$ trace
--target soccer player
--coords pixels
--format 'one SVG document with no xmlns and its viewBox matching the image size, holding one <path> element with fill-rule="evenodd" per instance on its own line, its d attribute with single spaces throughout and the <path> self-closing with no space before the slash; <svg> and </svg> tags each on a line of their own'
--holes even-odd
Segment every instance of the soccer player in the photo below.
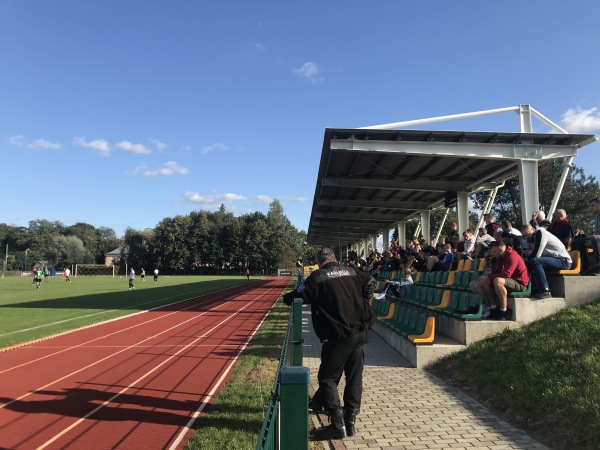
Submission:
<svg viewBox="0 0 600 450">
<path fill-rule="evenodd" d="M 156 283 L 158 279 L 159 270 L 156 267 L 153 273 L 154 275 L 154 282 Z"/>
<path fill-rule="evenodd" d="M 142 267 L 140 274 L 141 280 L 143 284 L 145 281 L 145 271 Z"/>
<path fill-rule="evenodd" d="M 135 289 L 133 283 L 135 276 L 135 272 L 133 266 L 130 271 L 129 278 L 129 290 Z"/>
<path fill-rule="evenodd" d="M 43 271 L 40 267 L 35 270 L 34 279 L 37 290 L 39 290 L 41 285 L 43 275 Z"/>
</svg>

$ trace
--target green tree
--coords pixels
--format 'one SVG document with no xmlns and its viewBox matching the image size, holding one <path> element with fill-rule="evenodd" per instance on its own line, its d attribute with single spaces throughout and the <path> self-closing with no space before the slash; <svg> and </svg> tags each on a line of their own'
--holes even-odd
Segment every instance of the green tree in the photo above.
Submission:
<svg viewBox="0 0 600 450">
<path fill-rule="evenodd" d="M 100 250 L 100 242 L 98 232 L 94 226 L 83 222 L 79 222 L 64 229 L 64 236 L 76 236 L 82 241 L 84 246 L 91 257 L 90 263 L 94 263 L 98 262 Z M 100 262 L 104 262 L 103 257 Z"/>
<path fill-rule="evenodd" d="M 190 213 L 190 225 L 187 238 L 189 245 L 193 250 L 190 256 L 190 267 L 195 271 L 204 268 L 208 268 L 210 264 L 208 256 L 210 252 L 210 238 L 213 225 L 210 213 L 204 211 L 194 212 Z"/>
<path fill-rule="evenodd" d="M 298 258 L 301 244 L 297 235 L 297 231 L 285 215 L 281 203 L 276 199 L 271 202 L 267 216 L 267 223 L 271 234 L 270 239 L 270 245 L 273 250 L 267 257 L 266 264 L 272 270 L 281 267 L 293 267 Z"/>
<path fill-rule="evenodd" d="M 145 266 L 150 267 L 152 262 L 151 254 L 149 250 L 150 244 L 153 238 L 153 230 L 149 229 L 140 231 L 128 227 L 125 231 L 124 241 L 124 245 L 122 248 L 122 253 L 121 262 L 122 266 L 126 264 L 128 268 L 134 267 L 138 273 L 140 269 Z M 120 273 L 124 273 L 125 270 L 123 266 Z"/>
<path fill-rule="evenodd" d="M 53 237 L 52 241 L 48 246 L 45 253 L 47 260 L 51 266 L 58 267 L 65 267 L 77 264 L 87 263 L 91 258 L 82 241 L 77 236 L 70 236 L 58 235 Z"/>
<path fill-rule="evenodd" d="M 122 240 L 117 237 L 115 232 L 112 228 L 106 227 L 100 227 L 97 229 L 98 239 L 98 253 L 96 263 L 101 264 L 105 262 L 105 254 L 117 248 L 122 245 Z"/>
<path fill-rule="evenodd" d="M 241 248 L 244 260 L 242 264 L 250 266 L 251 270 L 255 272 L 264 270 L 268 270 L 269 253 L 275 251 L 271 244 L 271 233 L 267 222 L 267 218 L 262 212 L 255 212 L 241 217 L 242 228 L 241 231 Z"/>
</svg>

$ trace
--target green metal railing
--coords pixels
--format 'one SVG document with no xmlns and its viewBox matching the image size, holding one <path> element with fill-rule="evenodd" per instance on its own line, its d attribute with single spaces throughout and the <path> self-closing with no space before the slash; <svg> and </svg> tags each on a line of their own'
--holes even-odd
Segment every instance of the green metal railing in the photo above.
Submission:
<svg viewBox="0 0 600 450">
<path fill-rule="evenodd" d="M 285 335 L 278 367 L 267 411 L 255 450 L 304 450 L 308 448 L 308 397 L 309 369 L 302 366 L 302 299 L 295 299 L 292 308 Z"/>
</svg>

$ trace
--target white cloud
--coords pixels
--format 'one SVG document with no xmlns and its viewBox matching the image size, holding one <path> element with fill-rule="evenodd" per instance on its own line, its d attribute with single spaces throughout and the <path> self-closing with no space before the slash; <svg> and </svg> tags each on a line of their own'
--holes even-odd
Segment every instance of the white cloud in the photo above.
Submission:
<svg viewBox="0 0 600 450">
<path fill-rule="evenodd" d="M 153 144 L 157 151 L 161 152 L 165 150 L 166 146 L 167 145 L 163 143 L 159 140 L 154 138 L 149 138 L 148 141 L 152 144 Z"/>
<path fill-rule="evenodd" d="M 584 110 L 579 108 L 569 108 L 563 115 L 561 121 L 561 126 L 571 133 L 594 133 L 600 130 L 600 113 L 597 112 L 598 108 L 595 107 L 590 109 Z"/>
<path fill-rule="evenodd" d="M 127 141 L 122 141 L 114 145 L 115 147 L 128 152 L 138 154 L 148 154 L 152 151 L 148 149 L 142 144 L 135 144 L 131 142 Z"/>
<path fill-rule="evenodd" d="M 256 198 L 260 204 L 261 203 L 269 204 L 274 200 L 272 197 L 265 195 L 258 195 Z"/>
<path fill-rule="evenodd" d="M 22 147 L 26 146 L 31 149 L 58 149 L 63 146 L 59 143 L 55 143 L 48 140 L 40 138 L 30 142 L 26 143 L 25 136 L 21 135 L 16 135 L 9 138 L 9 143 L 13 145 L 18 147 Z"/>
<path fill-rule="evenodd" d="M 38 139 L 34 141 L 33 141 L 29 144 L 28 145 L 29 148 L 36 149 L 57 149 L 61 148 L 61 144 L 51 142 L 45 139 Z"/>
<path fill-rule="evenodd" d="M 94 140 L 90 141 L 86 141 L 85 137 L 74 137 L 72 141 L 74 145 L 80 146 L 86 148 L 90 148 L 98 152 L 103 156 L 109 156 L 111 151 L 110 145 L 106 140 L 102 139 Z"/>
<path fill-rule="evenodd" d="M 247 198 L 238 194 L 228 193 L 208 195 L 201 195 L 195 192 L 188 191 L 184 194 L 184 198 L 188 201 L 200 205 L 205 208 L 210 209 L 214 209 L 218 208 L 222 204 L 231 204 L 236 201 L 243 201 Z"/>
<path fill-rule="evenodd" d="M 304 196 L 296 197 L 284 196 L 280 196 L 279 199 L 286 202 L 295 202 L 302 203 L 307 201 L 309 199 L 308 198 Z"/>
<path fill-rule="evenodd" d="M 225 151 L 229 149 L 229 147 L 221 143 L 216 143 L 211 145 L 205 146 L 203 146 L 200 151 L 204 154 L 215 151 Z"/>
<path fill-rule="evenodd" d="M 14 145 L 15 146 L 22 147 L 24 144 L 25 137 L 22 135 L 14 135 L 16 136 L 11 136 L 9 139 L 10 144 Z"/>
<path fill-rule="evenodd" d="M 149 169 L 145 163 L 137 167 L 134 171 L 134 173 L 142 172 L 144 176 L 151 177 L 165 176 L 180 175 L 184 175 L 188 173 L 188 169 L 184 167 L 173 161 L 174 162 L 166 162 L 160 167 L 156 169 Z"/>
<path fill-rule="evenodd" d="M 316 63 L 308 61 L 310 62 L 306 62 L 299 67 L 293 69 L 293 73 L 300 75 L 300 76 L 309 80 L 314 83 L 318 83 L 324 80 L 320 73 L 320 68 Z"/>
</svg>

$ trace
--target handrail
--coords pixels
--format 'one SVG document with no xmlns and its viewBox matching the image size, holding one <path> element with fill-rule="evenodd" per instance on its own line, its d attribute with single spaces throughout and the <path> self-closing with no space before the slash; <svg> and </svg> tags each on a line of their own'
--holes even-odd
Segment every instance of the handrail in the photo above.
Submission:
<svg viewBox="0 0 600 450">
<path fill-rule="evenodd" d="M 289 433 L 289 427 L 281 427 L 281 419 L 284 414 L 281 407 L 282 385 L 282 372 L 291 366 L 298 370 L 302 364 L 302 299 L 294 299 L 284 338 L 278 366 L 270 397 L 269 404 L 259 436 L 256 450 L 278 450 L 284 448 L 280 446 L 282 439 L 282 428 Z M 307 392 L 297 403 L 304 402 L 308 418 L 307 397 Z M 306 445 L 296 438 L 296 443 L 304 447 Z M 299 274 L 298 283 L 299 285 L 303 280 Z M 297 374 L 291 379 L 298 379 Z M 306 442 L 308 430 L 306 425 Z M 298 392 L 292 388 L 291 392 Z M 290 399 L 292 404 L 295 399 Z M 297 426 L 302 426 L 301 421 Z M 289 443 L 286 447 L 291 448 Z M 308 379 L 308 368 L 306 374 Z M 291 351 L 288 350 L 291 344 Z M 292 384 L 297 383 L 292 380 Z"/>
</svg>

